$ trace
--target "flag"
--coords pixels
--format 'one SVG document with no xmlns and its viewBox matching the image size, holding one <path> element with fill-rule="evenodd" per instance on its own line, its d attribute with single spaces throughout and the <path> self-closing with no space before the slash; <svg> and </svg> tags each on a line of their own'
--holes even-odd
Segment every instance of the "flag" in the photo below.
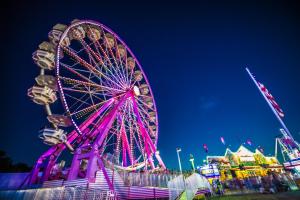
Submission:
<svg viewBox="0 0 300 200">
<path fill-rule="evenodd" d="M 208 148 L 206 144 L 203 144 L 203 147 L 206 153 L 208 153 Z"/>
<path fill-rule="evenodd" d="M 268 90 L 262 83 L 258 82 L 257 81 L 260 90 L 261 90 L 263 94 L 267 99 L 270 103 L 276 112 L 280 117 L 284 117 L 284 115 L 283 111 L 275 100 L 274 98 Z"/>
<path fill-rule="evenodd" d="M 249 139 L 247 139 L 246 143 L 251 146 L 252 144 L 251 140 Z"/>
<path fill-rule="evenodd" d="M 220 137 L 221 142 L 225 145 L 226 144 L 224 138 L 225 137 Z"/>
</svg>

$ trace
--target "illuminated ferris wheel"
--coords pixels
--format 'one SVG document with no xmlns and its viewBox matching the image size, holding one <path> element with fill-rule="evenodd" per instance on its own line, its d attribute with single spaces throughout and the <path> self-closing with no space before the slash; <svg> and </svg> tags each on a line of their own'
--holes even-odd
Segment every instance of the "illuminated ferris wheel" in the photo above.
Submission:
<svg viewBox="0 0 300 200">
<path fill-rule="evenodd" d="M 48 159 L 49 163 L 53 163 L 65 148 L 79 152 L 88 151 L 92 149 L 97 149 L 97 153 L 102 159 L 120 169 L 127 170 L 136 170 L 142 168 L 156 168 L 153 157 L 155 156 L 159 163 L 158 167 L 165 168 L 156 148 L 158 135 L 158 125 L 157 112 L 151 88 L 140 64 L 126 44 L 112 31 L 104 25 L 94 21 L 82 20 L 74 20 L 70 26 L 59 24 L 55 25 L 49 33 L 50 42 L 44 42 L 39 45 L 39 49 L 33 54 L 34 61 L 40 68 L 40 74 L 36 79 L 37 84 L 28 90 L 28 94 L 36 104 L 45 105 L 48 121 L 52 126 L 41 131 L 40 137 L 44 142 L 52 147 L 39 158 L 39 163 L 43 162 Z M 58 97 L 64 109 L 63 113 L 53 113 L 54 109 L 59 102 Z M 67 132 L 72 127 L 74 131 Z"/>
</svg>

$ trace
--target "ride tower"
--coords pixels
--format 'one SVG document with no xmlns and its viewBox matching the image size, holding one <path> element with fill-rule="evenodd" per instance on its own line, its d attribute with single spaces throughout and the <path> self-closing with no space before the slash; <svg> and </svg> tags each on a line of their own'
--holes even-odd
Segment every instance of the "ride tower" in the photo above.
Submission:
<svg viewBox="0 0 300 200">
<path fill-rule="evenodd" d="M 277 158 L 278 150 L 278 143 L 280 148 L 284 163 L 283 164 L 286 169 L 294 171 L 294 173 L 298 173 L 296 174 L 300 175 L 300 146 L 298 142 L 291 138 L 290 137 L 285 131 L 284 129 L 280 129 L 282 136 L 275 139 L 275 155 Z"/>
</svg>

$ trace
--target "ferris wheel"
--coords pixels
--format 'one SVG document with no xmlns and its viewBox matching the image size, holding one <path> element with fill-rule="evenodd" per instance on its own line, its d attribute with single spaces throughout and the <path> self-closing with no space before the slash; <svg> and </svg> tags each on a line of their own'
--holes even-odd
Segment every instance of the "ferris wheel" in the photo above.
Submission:
<svg viewBox="0 0 300 200">
<path fill-rule="evenodd" d="M 38 50 L 33 53 L 33 59 L 40 68 L 40 73 L 36 79 L 36 85 L 28 90 L 28 95 L 35 103 L 45 106 L 48 120 L 52 127 L 41 130 L 40 138 L 45 142 L 43 143 L 53 146 L 39 158 L 38 164 L 48 159 L 53 163 L 64 149 L 68 148 L 72 151 L 96 148 L 99 156 L 116 167 L 125 170 L 136 170 L 142 168 L 156 168 L 153 158 L 155 155 L 161 167 L 165 167 L 157 152 L 158 124 L 157 111 L 152 91 L 146 76 L 140 64 L 132 52 L 122 40 L 114 32 L 104 25 L 94 21 L 84 20 L 74 20 L 69 26 L 60 24 L 55 25 L 48 35 L 50 41 L 41 43 Z M 60 113 L 53 113 L 53 107 L 57 107 L 57 104 L 61 104 L 64 111 Z M 72 127 L 73 131 L 67 132 Z"/>
</svg>

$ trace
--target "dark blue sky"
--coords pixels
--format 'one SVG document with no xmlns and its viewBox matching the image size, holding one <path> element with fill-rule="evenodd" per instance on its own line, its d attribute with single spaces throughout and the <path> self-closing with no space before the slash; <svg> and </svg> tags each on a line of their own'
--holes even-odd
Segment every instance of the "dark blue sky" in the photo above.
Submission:
<svg viewBox="0 0 300 200">
<path fill-rule="evenodd" d="M 264 83 L 271 92 L 286 114 L 285 122 L 296 139 L 300 141 L 300 78 L 300 31 L 299 4 L 292 1 L 235 1 L 201 1 L 197 4 L 186 2 L 181 4 L 152 2 L 143 4 L 138 2 L 94 1 L 85 0 L 79 2 L 67 1 L 63 2 L 45 1 L 16 3 L 12 2 L 4 8 L 2 14 L 1 37 L 1 112 L 2 116 L 0 138 L 0 149 L 4 149 L 16 161 L 22 161 L 31 164 L 47 148 L 37 137 L 39 129 L 45 125 L 46 117 L 43 108 L 31 102 L 27 96 L 27 89 L 34 84 L 34 78 L 38 73 L 38 67 L 34 65 L 31 56 L 41 41 L 46 40 L 48 31 L 57 23 L 68 23 L 75 18 L 96 20 L 106 25 L 116 32 L 130 47 L 141 63 L 147 75 L 153 90 L 159 113 L 160 130 L 158 147 L 167 166 L 173 168 L 177 168 L 176 147 L 181 147 L 184 168 L 189 168 L 188 157 L 190 153 L 194 154 L 197 166 L 204 157 L 203 143 L 207 144 L 211 155 L 223 154 L 225 150 L 219 139 L 222 135 L 235 151 L 239 144 L 249 138 L 257 145 L 263 146 L 268 154 L 274 154 L 274 137 L 279 134 L 279 124 L 264 100 L 249 78 L 244 68 L 248 66 L 260 81 Z"/>
</svg>

